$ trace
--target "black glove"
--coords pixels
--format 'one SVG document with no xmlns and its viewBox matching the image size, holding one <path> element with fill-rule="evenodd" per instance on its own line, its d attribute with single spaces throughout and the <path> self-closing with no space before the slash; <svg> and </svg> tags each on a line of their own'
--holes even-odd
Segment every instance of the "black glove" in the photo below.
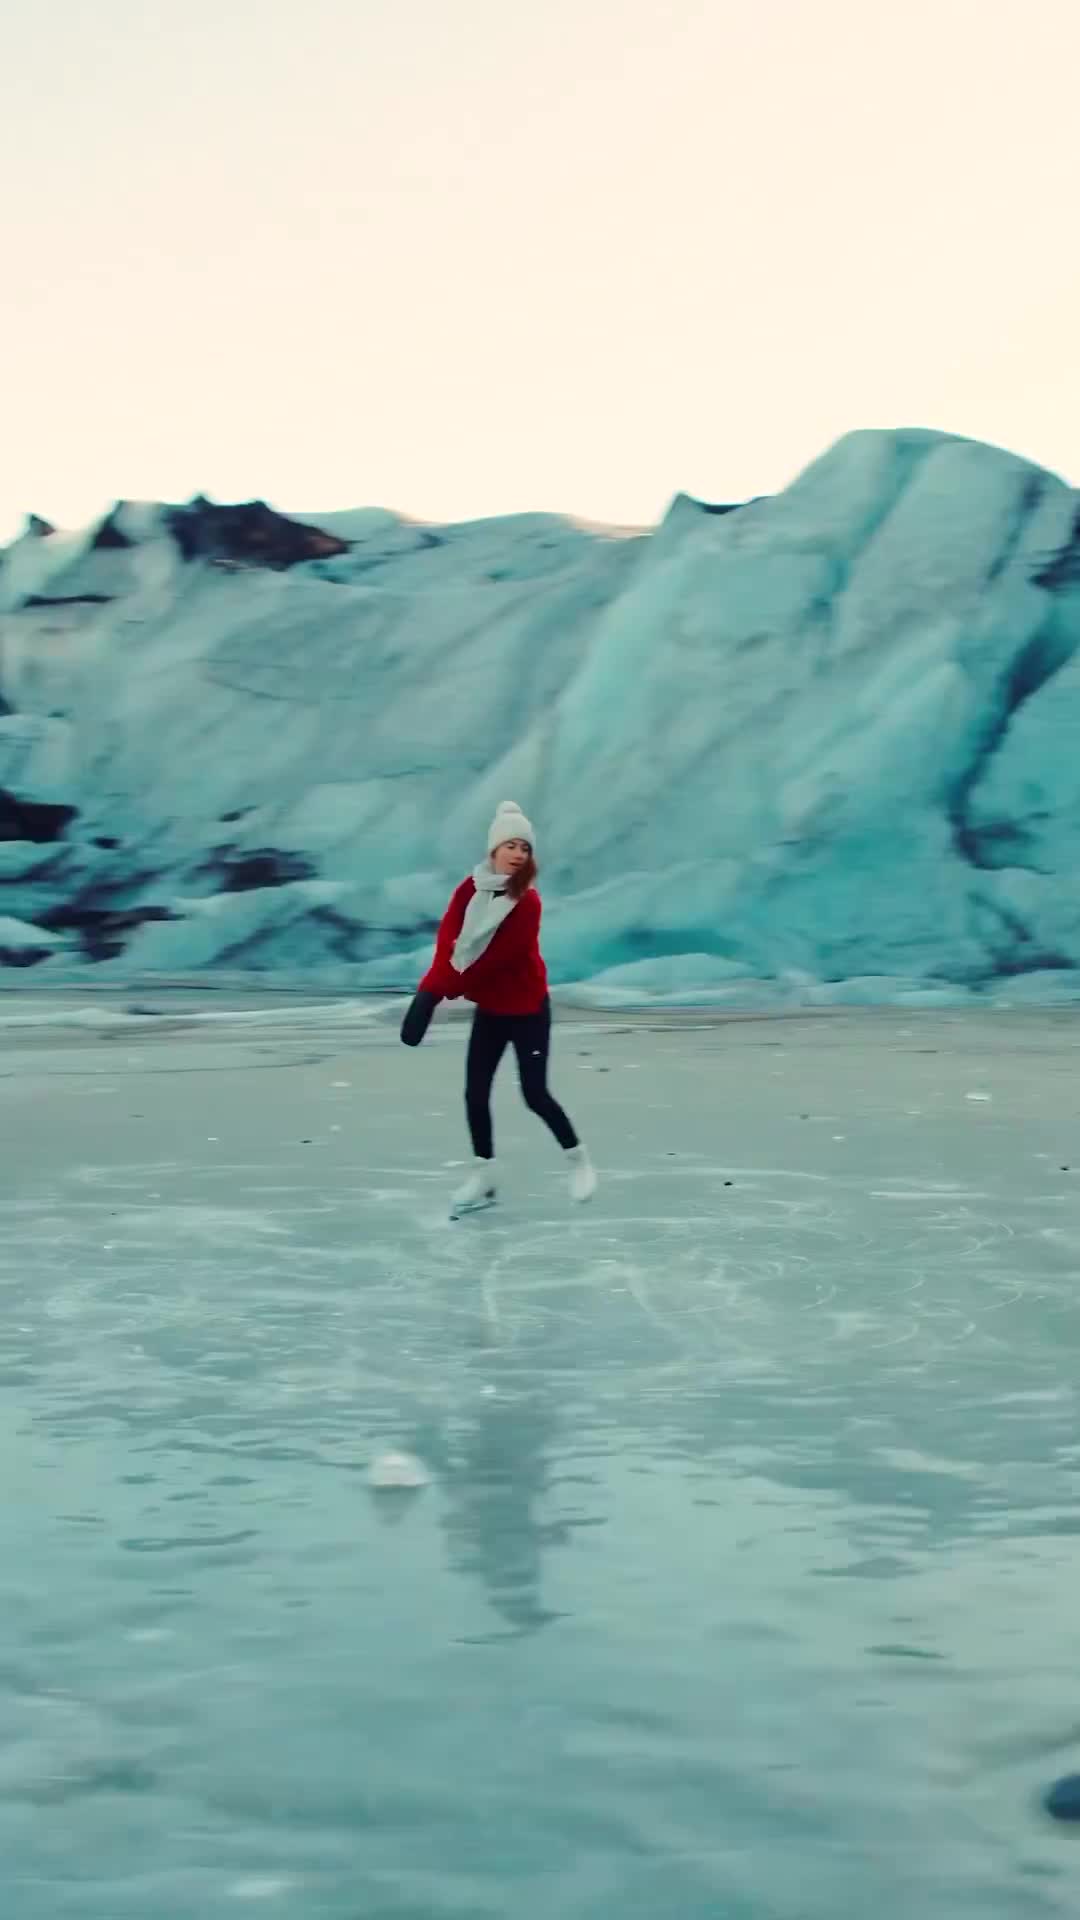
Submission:
<svg viewBox="0 0 1080 1920">
<path fill-rule="evenodd" d="M 400 1036 L 403 1043 L 411 1047 L 417 1047 L 424 1038 L 441 996 L 421 989 L 415 995 L 403 1019 Z"/>
</svg>

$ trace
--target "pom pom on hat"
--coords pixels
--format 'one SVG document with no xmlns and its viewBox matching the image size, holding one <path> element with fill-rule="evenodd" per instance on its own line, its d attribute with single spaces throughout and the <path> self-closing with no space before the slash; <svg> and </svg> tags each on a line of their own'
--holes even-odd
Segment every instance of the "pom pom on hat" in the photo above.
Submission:
<svg viewBox="0 0 1080 1920">
<path fill-rule="evenodd" d="M 512 801 L 504 801 L 499 804 L 488 834 L 488 853 L 492 853 L 498 846 L 512 839 L 520 839 L 528 842 L 531 849 L 535 852 L 535 839 L 533 827 L 518 805 Z"/>
</svg>

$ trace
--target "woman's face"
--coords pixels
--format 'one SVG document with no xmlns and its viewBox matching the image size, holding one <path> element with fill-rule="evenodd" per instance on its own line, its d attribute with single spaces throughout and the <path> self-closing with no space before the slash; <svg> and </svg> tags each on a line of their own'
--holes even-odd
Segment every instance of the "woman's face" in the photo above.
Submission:
<svg viewBox="0 0 1080 1920">
<path fill-rule="evenodd" d="M 491 856 L 492 864 L 496 872 L 509 876 L 515 874 L 526 864 L 532 852 L 528 842 L 522 839 L 510 839 L 497 846 Z"/>
</svg>

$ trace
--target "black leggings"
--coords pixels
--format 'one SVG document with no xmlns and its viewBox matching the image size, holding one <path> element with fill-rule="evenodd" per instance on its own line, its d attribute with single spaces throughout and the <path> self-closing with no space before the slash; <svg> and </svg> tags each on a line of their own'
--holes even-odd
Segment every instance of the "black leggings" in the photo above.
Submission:
<svg viewBox="0 0 1080 1920">
<path fill-rule="evenodd" d="M 489 1014 L 479 1009 L 475 1012 L 468 1049 L 466 1075 L 466 1111 L 475 1157 L 490 1160 L 494 1154 L 490 1099 L 495 1074 L 507 1045 L 512 1043 L 516 1056 L 521 1089 L 526 1106 L 545 1123 L 565 1150 L 578 1146 L 578 1137 L 568 1117 L 547 1088 L 547 1072 L 551 1026 L 551 1007 L 547 998 L 538 1013 L 526 1016 Z"/>
</svg>

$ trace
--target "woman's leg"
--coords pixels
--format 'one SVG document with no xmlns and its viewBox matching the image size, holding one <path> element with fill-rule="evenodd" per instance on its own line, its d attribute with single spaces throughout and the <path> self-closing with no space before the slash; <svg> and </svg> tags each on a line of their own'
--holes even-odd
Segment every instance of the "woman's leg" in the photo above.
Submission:
<svg viewBox="0 0 1080 1920">
<path fill-rule="evenodd" d="M 528 1108 L 546 1124 L 564 1151 L 579 1146 L 578 1136 L 567 1115 L 551 1094 L 547 1084 L 547 1074 L 550 1045 L 551 1019 L 550 1002 L 546 1001 L 543 1008 L 535 1015 L 516 1018 L 513 1024 L 513 1039 L 522 1094 Z"/>
<path fill-rule="evenodd" d="M 510 1038 L 511 1021 L 478 1010 L 474 1014 L 467 1055 L 465 1097 L 467 1119 L 474 1153 L 477 1158 L 491 1160 L 494 1153 L 490 1100 L 492 1086 L 497 1068 Z"/>
</svg>

